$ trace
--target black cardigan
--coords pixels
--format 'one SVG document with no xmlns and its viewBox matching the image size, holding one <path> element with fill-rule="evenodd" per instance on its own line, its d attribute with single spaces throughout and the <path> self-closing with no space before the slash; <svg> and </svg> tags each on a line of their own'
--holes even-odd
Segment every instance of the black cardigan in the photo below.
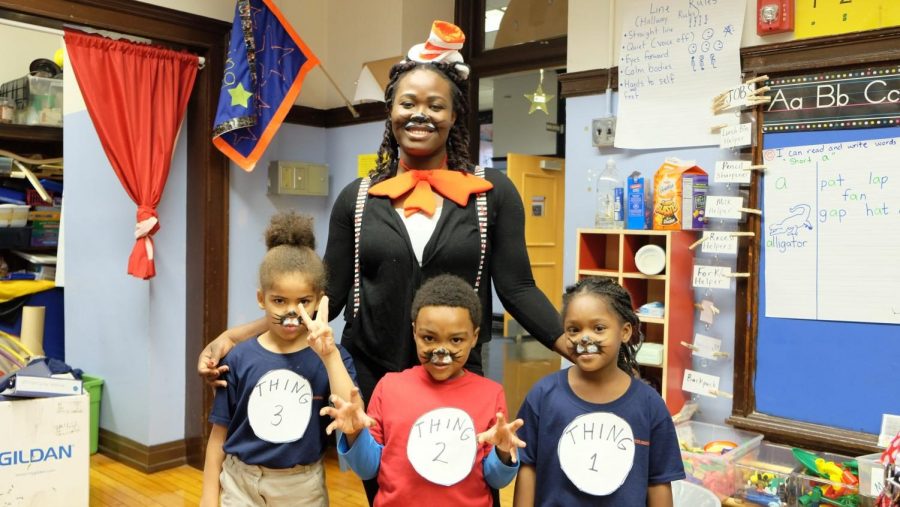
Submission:
<svg viewBox="0 0 900 507">
<path fill-rule="evenodd" d="M 480 253 L 480 237 L 476 217 L 476 200 L 473 195 L 465 208 L 447 199 L 433 234 L 425 247 L 421 267 L 415 257 L 405 225 L 387 197 L 368 196 L 361 225 L 360 254 L 360 309 L 355 319 L 352 306 L 354 243 L 354 212 L 360 182 L 359 178 L 344 188 L 333 205 L 324 260 L 328 273 L 329 314 L 333 319 L 343 308 L 346 323 L 341 343 L 354 355 L 361 354 L 391 371 L 400 371 L 418 363 L 411 328 L 411 305 L 415 292 L 424 280 L 442 273 L 454 274 L 474 285 Z M 495 186 L 487 193 L 488 221 L 488 242 L 479 296 L 483 312 L 478 343 L 488 342 L 491 337 L 492 304 L 491 279 L 495 283 L 498 295 L 505 308 L 531 335 L 550 348 L 562 331 L 559 315 L 545 295 L 535 286 L 524 241 L 524 212 L 522 200 L 509 179 L 499 171 L 487 169 L 484 176 Z"/>
</svg>

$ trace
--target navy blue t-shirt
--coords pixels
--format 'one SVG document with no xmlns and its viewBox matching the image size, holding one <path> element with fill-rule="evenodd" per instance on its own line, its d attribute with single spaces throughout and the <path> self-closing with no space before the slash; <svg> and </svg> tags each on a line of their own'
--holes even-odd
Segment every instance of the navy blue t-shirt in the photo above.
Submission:
<svg viewBox="0 0 900 507">
<path fill-rule="evenodd" d="M 518 452 L 522 464 L 535 466 L 536 476 L 535 506 L 614 506 L 619 507 L 646 506 L 648 486 L 685 478 L 681 457 L 673 422 L 661 397 L 651 387 L 633 378 L 625 394 L 613 402 L 602 404 L 590 403 L 578 397 L 567 382 L 567 370 L 561 370 L 542 379 L 530 390 L 518 414 L 525 422 L 517 434 L 528 446 Z"/>
<path fill-rule="evenodd" d="M 243 463 L 274 468 L 289 468 L 296 465 L 316 463 L 324 452 L 328 417 L 319 416 L 319 411 L 327 402 L 330 395 L 330 387 L 326 370 L 319 356 L 310 348 L 287 354 L 274 353 L 263 348 L 256 338 L 238 344 L 227 354 L 222 363 L 230 367 L 224 378 L 228 384 L 227 388 L 218 388 L 208 421 L 227 427 L 227 436 L 224 446 L 224 452 L 237 456 Z M 351 357 L 345 349 L 337 345 L 345 366 L 355 384 L 356 374 Z"/>
</svg>

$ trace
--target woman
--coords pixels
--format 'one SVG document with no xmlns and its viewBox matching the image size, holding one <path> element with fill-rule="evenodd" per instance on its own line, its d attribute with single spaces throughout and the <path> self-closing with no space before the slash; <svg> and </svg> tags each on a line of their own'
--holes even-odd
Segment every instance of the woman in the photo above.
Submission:
<svg viewBox="0 0 900 507">
<path fill-rule="evenodd" d="M 387 372 L 400 371 L 417 364 L 410 322 L 412 297 L 424 280 L 443 273 L 455 274 L 476 287 L 483 309 L 478 342 L 465 368 L 482 375 L 481 346 L 491 338 L 491 284 L 492 280 L 505 309 L 536 338 L 548 347 L 565 354 L 566 346 L 556 310 L 542 292 L 535 286 L 524 242 L 524 212 L 522 200 L 509 179 L 499 171 L 485 170 L 483 178 L 473 175 L 476 170 L 469 162 L 467 118 L 468 70 L 459 52 L 465 37 L 457 26 L 436 20 L 428 41 L 411 48 L 407 59 L 393 66 L 384 97 L 389 113 L 376 167 L 370 174 L 371 185 L 366 192 L 367 179 L 351 182 L 339 195 L 332 210 L 324 259 L 328 272 L 329 315 L 336 315 L 343 309 L 346 323 L 341 343 L 353 357 L 362 394 L 367 401 L 379 379 Z M 217 362 L 236 342 L 258 334 L 266 327 L 262 320 L 224 332 L 202 352 L 198 371 L 212 381 L 218 376 Z"/>
</svg>

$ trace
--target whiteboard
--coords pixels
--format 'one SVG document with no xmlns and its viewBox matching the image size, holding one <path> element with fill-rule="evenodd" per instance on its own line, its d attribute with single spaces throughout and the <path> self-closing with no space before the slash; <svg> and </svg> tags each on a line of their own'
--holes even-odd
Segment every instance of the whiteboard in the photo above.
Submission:
<svg viewBox="0 0 900 507">
<path fill-rule="evenodd" d="M 765 251 L 765 317 L 876 323 L 900 323 L 900 185 L 900 160 L 897 156 L 900 142 L 896 129 L 873 129 L 841 141 L 764 149 L 764 225 L 761 233 Z M 878 132 L 890 132 L 893 137 L 878 137 Z"/>
</svg>

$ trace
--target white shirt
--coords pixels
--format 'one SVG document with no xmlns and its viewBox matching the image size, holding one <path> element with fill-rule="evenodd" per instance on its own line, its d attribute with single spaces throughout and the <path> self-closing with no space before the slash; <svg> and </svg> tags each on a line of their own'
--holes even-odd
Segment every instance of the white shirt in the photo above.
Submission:
<svg viewBox="0 0 900 507">
<path fill-rule="evenodd" d="M 403 208 L 395 208 L 405 225 L 412 245 L 415 256 L 421 267 L 424 249 L 431 237 L 435 229 L 442 212 L 442 207 L 438 207 L 431 218 L 422 212 L 417 212 L 407 217 Z"/>
</svg>

